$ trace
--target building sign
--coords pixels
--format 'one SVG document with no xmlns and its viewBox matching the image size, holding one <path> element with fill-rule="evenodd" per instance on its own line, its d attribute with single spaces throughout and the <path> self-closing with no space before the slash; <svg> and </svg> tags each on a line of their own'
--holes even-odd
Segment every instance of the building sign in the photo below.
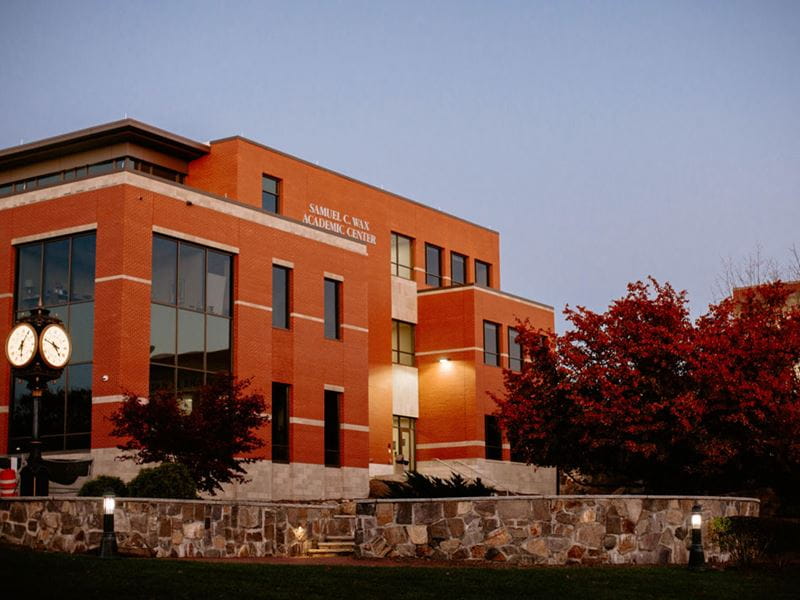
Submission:
<svg viewBox="0 0 800 600">
<path fill-rule="evenodd" d="M 307 212 L 303 216 L 303 223 L 346 236 L 356 240 L 374 245 L 376 244 L 376 236 L 370 232 L 370 226 L 368 221 L 331 208 L 313 203 L 309 203 Z"/>
</svg>

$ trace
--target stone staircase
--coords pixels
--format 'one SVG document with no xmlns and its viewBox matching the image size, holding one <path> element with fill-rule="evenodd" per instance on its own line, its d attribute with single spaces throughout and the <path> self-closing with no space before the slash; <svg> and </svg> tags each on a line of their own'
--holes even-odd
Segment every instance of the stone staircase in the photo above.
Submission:
<svg viewBox="0 0 800 600">
<path fill-rule="evenodd" d="M 352 556 L 354 552 L 354 547 L 355 541 L 353 536 L 339 535 L 329 535 L 322 541 L 317 542 L 314 547 L 308 550 L 308 555 L 319 557 L 348 556 Z"/>
</svg>

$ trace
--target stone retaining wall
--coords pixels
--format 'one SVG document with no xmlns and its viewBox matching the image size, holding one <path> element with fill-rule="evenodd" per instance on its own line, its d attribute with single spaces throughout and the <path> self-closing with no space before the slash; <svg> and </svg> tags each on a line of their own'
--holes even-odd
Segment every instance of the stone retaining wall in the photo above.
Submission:
<svg viewBox="0 0 800 600">
<path fill-rule="evenodd" d="M 202 556 L 207 557 L 289 556 L 304 555 L 315 541 L 323 541 L 329 535 L 354 535 L 355 505 L 347 502 L 310 505 L 207 501 L 190 501 L 146 499 L 118 499 L 115 514 L 115 528 L 121 552 L 145 556 L 164 557 Z M 0 499 L 0 540 L 37 549 L 75 553 L 86 552 L 99 547 L 102 534 L 102 499 L 51 497 L 50 498 Z"/>
<path fill-rule="evenodd" d="M 379 500 L 357 501 L 356 554 L 361 557 L 429 557 L 433 559 L 462 561 L 479 559 L 529 564 L 646 564 L 687 563 L 690 542 L 689 521 L 692 506 L 697 502 L 703 506 L 703 541 L 707 560 L 725 560 L 718 547 L 712 545 L 708 532 L 709 519 L 718 516 L 758 516 L 760 501 L 750 498 L 619 496 L 547 496 L 543 497 L 501 497 L 442 500 Z"/>
</svg>

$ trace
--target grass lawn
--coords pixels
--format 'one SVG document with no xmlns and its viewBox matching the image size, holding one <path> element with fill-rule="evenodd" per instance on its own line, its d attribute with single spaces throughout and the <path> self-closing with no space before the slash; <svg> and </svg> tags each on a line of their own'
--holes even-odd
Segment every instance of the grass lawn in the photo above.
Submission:
<svg viewBox="0 0 800 600">
<path fill-rule="evenodd" d="M 539 568 L 419 567 L 377 567 L 276 564 L 211 563 L 180 560 L 123 559 L 101 560 L 96 557 L 34 552 L 0 545 L 1 597 L 10 599 L 43 598 L 102 600 L 165 598 L 203 600 L 216 598 L 311 599 L 315 598 L 355 600 L 363 598 L 386 600 L 390 598 L 452 600 L 471 598 L 484 600 L 498 598 L 513 600 L 529 598 L 641 600 L 652 599 L 800 599 L 800 567 L 779 570 L 738 571 L 691 573 L 684 567 L 543 567 Z"/>
</svg>

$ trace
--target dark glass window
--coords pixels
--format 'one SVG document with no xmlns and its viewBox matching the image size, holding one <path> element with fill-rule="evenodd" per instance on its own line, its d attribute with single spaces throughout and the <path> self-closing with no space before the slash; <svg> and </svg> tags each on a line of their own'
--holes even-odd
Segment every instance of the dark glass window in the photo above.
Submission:
<svg viewBox="0 0 800 600">
<path fill-rule="evenodd" d="M 189 406 L 194 390 L 205 383 L 209 374 L 231 370 L 231 315 L 232 259 L 230 255 L 189 243 L 156 235 L 153 239 L 153 255 L 150 352 L 150 390 L 165 388 L 176 391 Z"/>
<path fill-rule="evenodd" d="M 500 366 L 500 356 L 499 335 L 500 325 L 488 321 L 484 321 L 484 365 Z"/>
<path fill-rule="evenodd" d="M 283 266 L 273 265 L 272 272 L 272 325 L 279 328 L 288 329 L 290 325 L 290 269 Z"/>
<path fill-rule="evenodd" d="M 5 195 L 11 194 L 13 191 L 13 185 L 12 183 L 9 183 L 5 184 L 0 184 L 0 196 Z"/>
<path fill-rule="evenodd" d="M 393 320 L 392 325 L 392 363 L 410 366 L 414 366 L 415 362 L 415 328 L 413 324 L 397 320 Z"/>
<path fill-rule="evenodd" d="M 269 212 L 275 213 L 279 213 L 279 186 L 280 180 L 266 175 L 262 175 L 262 209 Z"/>
<path fill-rule="evenodd" d="M 325 466 L 332 467 L 340 467 L 340 393 L 335 391 L 325 390 L 324 395 L 324 456 Z"/>
<path fill-rule="evenodd" d="M 451 252 L 451 283 L 454 285 L 462 285 L 467 283 L 467 257 L 463 255 L 453 252 Z"/>
<path fill-rule="evenodd" d="M 475 283 L 480 286 L 486 287 L 490 287 L 490 265 L 482 261 L 475 260 Z"/>
<path fill-rule="evenodd" d="M 485 455 L 487 459 L 496 460 L 502 460 L 502 437 L 500 428 L 496 417 L 491 415 L 485 415 Z"/>
<path fill-rule="evenodd" d="M 290 386 L 287 384 L 272 382 L 272 458 L 273 462 L 288 463 L 290 459 L 289 454 L 290 397 Z"/>
<path fill-rule="evenodd" d="M 392 232 L 391 237 L 391 274 L 408 279 L 413 279 L 412 239 L 397 233 Z"/>
<path fill-rule="evenodd" d="M 522 354 L 521 347 L 517 340 L 518 331 L 514 328 L 510 327 L 508 329 L 508 343 L 509 365 L 510 370 L 518 372 L 522 370 Z"/>
<path fill-rule="evenodd" d="M 415 452 L 416 448 L 415 431 L 416 418 L 399 416 L 395 415 L 393 418 L 393 444 L 395 464 L 402 466 L 403 470 L 410 471 L 415 471 L 416 467 Z"/>
<path fill-rule="evenodd" d="M 42 398 L 39 424 L 40 435 L 45 451 L 81 450 L 90 448 L 93 344 L 94 334 L 94 307 L 95 233 L 90 233 L 22 245 L 17 250 L 16 292 L 15 297 L 16 317 L 21 318 L 41 302 L 54 315 L 62 320 L 70 335 L 73 348 L 69 363 L 59 379 L 50 383 Z M 15 379 L 13 383 L 9 425 L 9 452 L 27 451 L 32 433 L 32 398 L 24 381 Z"/>
<path fill-rule="evenodd" d="M 177 264 L 177 241 L 157 236 L 153 239 L 152 262 L 152 301 L 172 305 L 176 304 Z"/>
<path fill-rule="evenodd" d="M 88 166 L 88 173 L 90 176 L 94 175 L 105 174 L 113 171 L 114 165 L 114 160 L 110 160 L 99 163 L 93 164 Z"/>
<path fill-rule="evenodd" d="M 426 284 L 433 287 L 440 287 L 442 283 L 442 260 L 441 262 L 442 249 L 436 246 L 425 244 L 426 254 Z"/>
<path fill-rule="evenodd" d="M 341 312 L 341 300 L 340 296 L 341 292 L 341 282 L 326 278 L 324 281 L 324 299 L 325 311 L 324 316 L 325 338 L 335 340 L 341 338 L 340 316 Z"/>
</svg>

